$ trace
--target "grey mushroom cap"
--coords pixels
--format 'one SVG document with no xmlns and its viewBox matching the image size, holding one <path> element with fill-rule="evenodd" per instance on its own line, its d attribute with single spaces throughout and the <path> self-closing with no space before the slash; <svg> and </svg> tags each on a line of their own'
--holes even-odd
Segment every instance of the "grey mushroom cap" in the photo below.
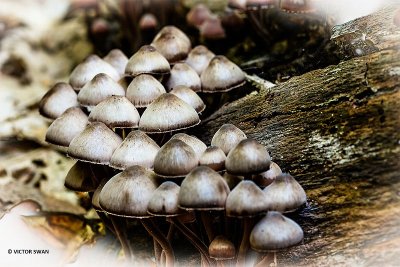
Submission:
<svg viewBox="0 0 400 267">
<path fill-rule="evenodd" d="M 207 93 L 220 92 L 226 92 L 231 90 L 244 84 L 245 82 L 245 76 L 243 71 L 235 64 L 224 56 L 215 56 L 210 62 L 206 69 L 202 73 L 200 77 L 202 86 L 202 91 Z"/>
<path fill-rule="evenodd" d="M 108 75 L 112 79 L 117 82 L 120 76 L 115 68 L 105 61 L 96 55 L 90 55 L 81 63 L 74 68 L 70 75 L 69 82 L 75 90 L 80 90 L 85 84 L 93 79 L 96 75 L 100 73 L 104 73 Z"/>
<path fill-rule="evenodd" d="M 155 158 L 160 148 L 156 143 L 156 142 L 143 132 L 138 130 L 136 130 L 129 133 L 120 145 L 114 152 L 111 158 L 110 162 L 110 166 L 114 168 L 123 170 L 133 165 L 139 165 L 148 168 L 153 168 Z"/>
<path fill-rule="evenodd" d="M 191 106 L 197 111 L 195 112 L 201 113 L 206 107 L 206 106 L 203 101 L 199 96 L 198 94 L 188 87 L 184 85 L 178 85 L 171 90 L 170 93 L 175 95 L 187 103 Z"/>
<path fill-rule="evenodd" d="M 165 93 L 152 102 L 146 109 L 142 115 L 139 124 L 139 129 L 147 133 L 159 133 L 175 131 L 192 127 L 197 125 L 200 123 L 200 119 L 195 109 L 175 95 L 169 93 Z"/>
<path fill-rule="evenodd" d="M 256 184 L 262 188 L 264 188 L 272 183 L 276 178 L 277 177 L 282 174 L 282 171 L 279 166 L 275 162 L 271 161 L 270 166 L 268 170 L 259 174 L 253 175 L 252 179 Z"/>
<path fill-rule="evenodd" d="M 304 190 L 300 184 L 289 174 L 284 173 L 276 178 L 272 183 L 263 190 L 266 197 L 268 209 L 270 210 L 284 212 L 290 212 L 295 210 L 301 206 L 306 203 L 307 198 Z"/>
<path fill-rule="evenodd" d="M 90 192 L 95 191 L 98 185 L 94 182 L 93 177 L 93 173 L 91 169 L 88 165 L 89 164 L 79 161 L 77 161 L 71 168 L 68 172 L 65 178 L 65 182 L 64 183 L 65 187 L 71 190 L 79 192 Z"/>
<path fill-rule="evenodd" d="M 228 154 L 230 150 L 236 146 L 239 142 L 245 139 L 247 139 L 247 137 L 243 131 L 242 131 L 234 125 L 232 124 L 225 124 L 220 127 L 220 128 L 214 135 L 211 142 L 211 145 L 214 146 L 220 147 L 226 155 Z"/>
<path fill-rule="evenodd" d="M 100 182 L 100 183 L 97 187 L 93 194 L 91 204 L 92 202 L 92 206 L 94 209 L 95 210 L 99 212 L 104 212 L 100 205 L 99 201 L 99 197 L 100 193 L 104 186 L 107 182 L 110 179 L 106 178 L 103 178 Z"/>
<path fill-rule="evenodd" d="M 126 96 L 137 108 L 141 108 L 146 107 L 150 104 L 156 99 L 164 93 L 166 93 L 164 86 L 156 79 L 152 76 L 147 74 L 142 74 L 135 77 L 127 87 Z"/>
<path fill-rule="evenodd" d="M 170 67 L 169 63 L 165 57 L 152 46 L 148 45 L 144 45 L 130 58 L 126 66 L 125 71 L 125 75 L 136 76 L 142 74 L 166 74 L 170 72 Z"/>
<path fill-rule="evenodd" d="M 195 152 L 189 145 L 182 141 L 178 139 L 171 139 L 161 147 L 156 156 L 154 162 L 154 172 L 160 176 L 173 178 L 176 177 L 182 177 L 186 175 L 194 168 L 198 165 L 198 158 Z"/>
<path fill-rule="evenodd" d="M 124 96 L 111 96 L 101 102 L 92 109 L 89 115 L 89 121 L 93 122 L 97 121 L 102 122 L 111 128 L 137 128 L 139 123 L 140 117 L 139 113 L 133 104 Z"/>
<path fill-rule="evenodd" d="M 147 212 L 147 206 L 153 194 L 157 187 L 157 184 L 153 173 L 143 167 L 135 165 L 128 168 L 122 172 L 112 177 L 103 187 L 99 195 L 99 203 L 102 209 L 107 213 L 112 214 L 117 216 L 139 218 L 145 218 L 150 216 Z"/>
<path fill-rule="evenodd" d="M 244 139 L 232 149 L 227 156 L 225 164 L 227 171 L 233 174 L 241 175 L 245 175 L 259 173 L 268 170 L 271 160 L 270 156 L 266 148 L 255 140 L 251 139 Z"/>
<path fill-rule="evenodd" d="M 83 131 L 86 126 L 88 122 L 88 117 L 79 107 L 73 107 L 66 110 L 60 117 L 53 121 L 47 130 L 45 138 L 45 141 L 52 144 L 64 147 L 68 147 L 73 138 Z"/>
<path fill-rule="evenodd" d="M 103 59 L 108 63 L 114 67 L 118 72 L 121 77 L 124 75 L 126 66 L 128 61 L 128 59 L 126 55 L 119 49 L 112 49 Z"/>
<path fill-rule="evenodd" d="M 109 97 L 114 95 L 123 96 L 125 95 L 125 90 L 118 82 L 114 80 L 105 73 L 98 74 L 79 91 L 78 96 L 78 102 L 83 106 L 88 106 L 90 107 L 95 106 L 101 102 Z"/>
<path fill-rule="evenodd" d="M 81 133 L 74 137 L 69 146 L 67 152 L 70 157 L 83 161 L 85 161 L 97 164 L 108 165 L 112 155 L 115 150 L 121 143 L 122 139 L 104 124 L 100 122 L 94 122 L 87 125 L 86 127 Z"/>
<path fill-rule="evenodd" d="M 226 199 L 230 191 L 228 186 L 222 176 L 207 166 L 198 166 L 189 173 L 182 182 L 178 198 L 178 203 L 179 207 L 188 210 L 224 210 Z"/>
<path fill-rule="evenodd" d="M 250 235 L 250 244 L 252 249 L 259 252 L 267 252 L 274 251 L 287 248 L 297 244 L 302 241 L 304 236 L 303 231 L 297 223 L 278 212 L 271 211 L 255 225 Z"/>
<path fill-rule="evenodd" d="M 55 84 L 42 98 L 39 104 L 39 113 L 43 116 L 51 119 L 55 119 L 61 116 L 67 109 L 71 107 L 75 107 L 79 106 L 77 99 L 77 95 L 73 89 L 70 85 L 66 83 L 61 82 Z"/>
<path fill-rule="evenodd" d="M 148 213 L 155 216 L 163 216 L 168 217 L 180 215 L 183 211 L 178 208 L 178 198 L 180 187 L 175 183 L 170 181 L 166 181 L 159 186 L 154 192 L 149 202 L 147 209 Z"/>
<path fill-rule="evenodd" d="M 223 260 L 234 259 L 236 256 L 236 250 L 234 244 L 228 239 L 225 236 L 221 235 L 217 235 L 210 244 L 209 247 L 209 254 L 211 258 L 218 260 Z"/>
<path fill-rule="evenodd" d="M 201 83 L 200 78 L 196 71 L 186 63 L 177 63 L 172 67 L 170 75 L 166 83 L 166 87 L 169 91 L 177 86 L 182 85 L 186 86 L 193 90 L 193 91 L 197 92 L 201 91 Z"/>
<path fill-rule="evenodd" d="M 248 180 L 243 180 L 234 188 L 228 196 L 226 202 L 226 215 L 230 217 L 251 217 L 266 213 L 268 210 L 264 192 L 252 181 Z"/>
<path fill-rule="evenodd" d="M 195 47 L 189 52 L 187 59 L 184 61 L 189 65 L 196 71 L 198 75 L 201 75 L 202 73 L 206 68 L 211 60 L 211 59 L 216 55 L 212 52 L 206 47 L 202 45 L 199 45 Z"/>
<path fill-rule="evenodd" d="M 178 139 L 184 142 L 192 148 L 198 158 L 202 155 L 207 148 L 207 147 L 201 140 L 194 136 L 189 135 L 184 133 L 177 133 L 171 137 L 171 141 L 173 139 Z"/>
<path fill-rule="evenodd" d="M 212 146 L 207 148 L 201 156 L 199 160 L 199 165 L 204 165 L 209 167 L 216 171 L 221 171 L 225 169 L 225 163 L 226 157 L 225 153 L 218 147 Z"/>
</svg>

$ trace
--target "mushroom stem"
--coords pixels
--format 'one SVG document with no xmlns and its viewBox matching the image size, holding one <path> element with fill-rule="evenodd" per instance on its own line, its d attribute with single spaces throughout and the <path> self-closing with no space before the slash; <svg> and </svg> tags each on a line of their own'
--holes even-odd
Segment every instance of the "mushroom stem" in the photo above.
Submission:
<svg viewBox="0 0 400 267">
<path fill-rule="evenodd" d="M 262 255 L 262 259 L 253 267 L 259 267 L 270 266 L 270 265 L 272 262 L 272 256 L 271 258 L 272 254 L 271 253 L 267 253 Z"/>
<path fill-rule="evenodd" d="M 201 219 L 205 229 L 208 239 L 209 243 L 211 243 L 215 236 L 212 226 L 212 219 L 208 211 L 201 211 L 200 216 L 201 214 Z"/>
<path fill-rule="evenodd" d="M 106 227 L 110 232 L 116 236 L 116 232 L 111 220 L 102 212 L 100 211 L 96 211 L 97 214 Z"/>
<path fill-rule="evenodd" d="M 153 219 L 141 219 L 141 222 L 144 227 L 147 231 L 161 246 L 165 254 L 166 259 L 165 260 L 165 266 L 168 267 L 173 267 L 175 262 L 174 255 L 170 242 L 167 239 L 152 220 Z"/>
<path fill-rule="evenodd" d="M 124 254 L 127 259 L 131 259 L 132 257 L 132 255 L 130 247 L 129 242 L 126 235 L 126 227 L 125 222 L 120 221 L 120 217 L 119 219 L 118 217 L 113 215 L 109 215 L 111 221 L 113 226 L 114 226 L 115 232 L 116 235 L 121 244 L 121 246 L 124 252 Z"/>
<path fill-rule="evenodd" d="M 244 220 L 244 226 L 242 238 L 241 243 L 239 249 L 237 261 L 237 267 L 245 266 L 246 259 L 246 255 L 249 247 L 249 239 L 250 233 L 252 229 L 253 223 L 253 219 L 251 218 L 245 217 Z"/>
<path fill-rule="evenodd" d="M 153 240 L 154 252 L 156 264 L 157 264 L 158 266 L 161 261 L 162 253 L 162 249 L 160 245 L 154 237 Z"/>
</svg>

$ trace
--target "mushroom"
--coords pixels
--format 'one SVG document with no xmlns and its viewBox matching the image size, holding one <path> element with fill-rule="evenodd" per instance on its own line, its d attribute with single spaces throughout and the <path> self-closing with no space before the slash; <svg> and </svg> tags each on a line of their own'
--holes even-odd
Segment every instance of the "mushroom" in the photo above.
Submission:
<svg viewBox="0 0 400 267">
<path fill-rule="evenodd" d="M 242 131 L 234 125 L 232 124 L 225 124 L 220 127 L 220 128 L 214 135 L 212 138 L 211 144 L 212 146 L 216 146 L 222 149 L 223 152 L 227 155 L 228 155 L 229 151 L 233 148 L 241 141 L 245 139 L 247 139 L 247 137 L 243 131 Z"/>
<path fill-rule="evenodd" d="M 177 139 L 182 141 L 184 142 L 192 148 L 198 158 L 204 153 L 207 148 L 207 146 L 200 140 L 197 137 L 193 136 L 183 133 L 177 133 L 171 137 L 171 141 L 173 139 Z"/>
<path fill-rule="evenodd" d="M 95 175 L 89 165 L 89 163 L 77 161 L 71 168 L 68 172 L 65 178 L 64 186 L 69 189 L 74 191 L 81 192 L 90 192 L 95 191 L 98 186 L 100 181 L 100 177 Z"/>
<path fill-rule="evenodd" d="M 209 246 L 209 253 L 210 257 L 214 259 L 219 263 L 220 263 L 219 266 L 224 267 L 225 263 L 229 264 L 227 261 L 235 258 L 236 254 L 236 252 L 234 244 L 228 239 L 225 236 L 221 235 L 217 235 L 213 240 Z"/>
<path fill-rule="evenodd" d="M 186 16 L 186 20 L 188 24 L 193 26 L 197 28 L 198 27 L 209 17 L 212 16 L 212 12 L 210 10 L 205 4 L 200 3 L 195 5 L 189 10 L 189 11 Z"/>
<path fill-rule="evenodd" d="M 169 91 L 179 85 L 183 85 L 188 87 L 194 91 L 194 92 L 198 92 L 201 91 L 201 83 L 200 78 L 196 71 L 186 63 L 177 63 L 171 68 L 171 73 L 168 79 L 165 84 L 166 84 L 166 87 Z"/>
<path fill-rule="evenodd" d="M 156 99 L 164 93 L 166 93 L 164 86 L 156 79 L 152 76 L 147 74 L 142 74 L 135 77 L 127 87 L 126 96 L 137 108 L 145 108 L 150 104 Z"/>
<path fill-rule="evenodd" d="M 276 178 L 278 176 L 282 174 L 282 171 L 279 166 L 274 162 L 272 160 L 270 166 L 268 170 L 259 174 L 253 175 L 252 179 L 256 184 L 262 188 L 264 188 L 272 183 Z"/>
<path fill-rule="evenodd" d="M 216 55 L 212 52 L 206 47 L 202 45 L 199 45 L 195 47 L 189 52 L 187 59 L 184 61 L 193 68 L 200 76 L 202 73 L 206 68 L 211 60 L 211 59 Z"/>
<path fill-rule="evenodd" d="M 215 16 L 210 16 L 206 18 L 200 26 L 199 25 L 200 36 L 205 39 L 222 39 L 226 37 L 225 31 L 222 25 L 221 20 L 218 16 L 214 15 Z"/>
<path fill-rule="evenodd" d="M 144 45 L 130 58 L 126 66 L 125 70 L 125 74 L 132 76 L 137 76 L 141 74 L 166 74 L 170 72 L 170 67 L 169 63 L 165 57 L 152 46 L 148 45 Z"/>
<path fill-rule="evenodd" d="M 206 106 L 203 101 L 193 90 L 188 87 L 184 85 L 178 85 L 171 90 L 170 93 L 175 95 L 190 105 L 195 109 L 197 113 L 200 113 L 205 110 Z"/>
<path fill-rule="evenodd" d="M 209 146 L 204 152 L 201 156 L 199 160 L 199 165 L 204 165 L 209 167 L 216 171 L 223 171 L 225 168 L 225 164 L 226 156 L 224 152 L 218 147 L 214 146 Z"/>
<path fill-rule="evenodd" d="M 123 76 L 125 72 L 125 68 L 127 64 L 128 60 L 127 56 L 119 49 L 112 49 L 103 59 L 117 70 L 121 78 Z"/>
</svg>

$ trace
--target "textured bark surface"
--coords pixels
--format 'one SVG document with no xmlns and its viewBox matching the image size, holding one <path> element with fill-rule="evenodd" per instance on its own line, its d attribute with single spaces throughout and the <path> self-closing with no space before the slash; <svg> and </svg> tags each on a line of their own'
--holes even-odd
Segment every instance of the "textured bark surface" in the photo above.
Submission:
<svg viewBox="0 0 400 267">
<path fill-rule="evenodd" d="M 358 53 L 348 53 L 351 49 L 343 52 L 343 58 L 350 58 L 337 65 L 314 71 L 295 77 L 270 89 L 262 89 L 256 94 L 249 95 L 222 108 L 205 121 L 195 132 L 208 144 L 213 134 L 224 123 L 234 123 L 250 137 L 256 139 L 267 146 L 274 161 L 278 163 L 284 171 L 291 173 L 305 188 L 309 198 L 309 206 L 293 217 L 305 229 L 304 243 L 278 255 L 278 263 L 285 265 L 309 265 L 324 266 L 336 264 L 345 265 L 397 265 L 400 252 L 400 174 L 400 49 L 400 27 L 394 24 L 395 5 L 373 15 L 344 24 L 332 39 L 345 38 L 353 34 L 366 34 L 365 40 L 375 49 L 364 49 L 366 56 L 356 57 Z"/>
</svg>

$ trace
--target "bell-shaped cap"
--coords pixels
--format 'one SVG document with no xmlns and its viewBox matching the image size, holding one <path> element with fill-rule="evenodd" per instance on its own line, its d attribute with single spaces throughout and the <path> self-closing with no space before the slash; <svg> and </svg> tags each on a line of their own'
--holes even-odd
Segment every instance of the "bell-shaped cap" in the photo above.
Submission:
<svg viewBox="0 0 400 267">
<path fill-rule="evenodd" d="M 270 166 L 268 170 L 259 174 L 253 175 L 252 179 L 259 187 L 264 188 L 272 183 L 276 178 L 277 177 L 282 174 L 282 171 L 279 166 L 275 162 L 271 161 Z"/>
<path fill-rule="evenodd" d="M 121 143 L 122 139 L 104 124 L 100 122 L 94 122 L 87 125 L 85 129 L 72 140 L 68 148 L 68 155 L 73 158 L 83 161 L 99 164 L 108 165 L 112 155 L 115 150 Z"/>
<path fill-rule="evenodd" d="M 225 201 L 230 191 L 228 186 L 222 176 L 207 166 L 198 166 L 189 173 L 182 182 L 178 198 L 178 205 L 182 208 L 188 210 L 221 210 L 225 209 Z"/>
<path fill-rule="evenodd" d="M 43 116 L 51 119 L 55 119 L 61 116 L 67 109 L 71 107 L 75 107 L 79 106 L 77 99 L 77 95 L 73 89 L 69 84 L 62 82 L 55 84 L 42 98 L 39 104 L 39 113 Z"/>
<path fill-rule="evenodd" d="M 290 174 L 284 173 L 276 178 L 272 183 L 263 190 L 266 197 L 268 208 L 270 210 L 284 212 L 290 212 L 295 210 L 304 204 L 305 204 L 307 199 L 305 191 L 302 187 Z"/>
<path fill-rule="evenodd" d="M 226 202 L 226 215 L 230 217 L 250 217 L 259 215 L 267 212 L 267 208 L 265 196 L 264 192 L 251 180 L 243 180 L 234 188 L 228 196 Z"/>
<path fill-rule="evenodd" d="M 152 139 L 142 131 L 137 130 L 129 133 L 120 145 L 114 152 L 111 158 L 110 162 L 110 166 L 116 169 L 124 170 L 130 166 L 137 165 L 142 166 L 146 168 L 153 168 L 155 158 L 160 148 L 153 139 Z"/>
<path fill-rule="evenodd" d="M 96 55 L 91 55 L 86 58 L 83 62 L 76 66 L 70 75 L 69 82 L 75 90 L 80 90 L 83 86 L 94 78 L 98 73 L 103 73 L 107 75 L 115 81 L 119 80 L 120 76 L 115 68 L 105 61 Z"/>
<path fill-rule="evenodd" d="M 224 152 L 218 147 L 213 146 L 209 146 L 204 152 L 201 156 L 199 160 L 199 165 L 202 165 L 207 166 L 211 168 L 216 171 L 221 171 L 225 169 L 225 164 L 226 156 Z"/>
<path fill-rule="evenodd" d="M 217 235 L 210 244 L 209 247 L 209 256 L 214 259 L 217 260 L 225 260 L 234 259 L 236 256 L 236 252 L 234 244 L 229 239 L 222 235 Z"/>
<path fill-rule="evenodd" d="M 111 96 L 104 100 L 94 107 L 89 115 L 89 121 L 94 122 L 98 121 L 102 122 L 111 128 L 137 128 L 139 122 L 140 116 L 137 110 L 133 104 L 124 96 Z"/>
<path fill-rule="evenodd" d="M 211 144 L 212 146 L 216 146 L 222 149 L 225 154 L 227 155 L 231 149 L 232 149 L 241 141 L 245 139 L 247 139 L 247 137 L 243 131 L 242 131 L 234 125 L 232 124 L 225 124 L 220 127 L 220 128 L 214 135 L 212 139 Z"/>
<path fill-rule="evenodd" d="M 297 244 L 302 241 L 304 235 L 303 231 L 299 225 L 291 219 L 284 216 L 280 213 L 271 211 L 255 225 L 250 235 L 250 244 L 252 249 L 259 252 L 267 252 L 274 251 L 287 248 Z"/>
<path fill-rule="evenodd" d="M 178 185 L 170 181 L 166 181 L 159 186 L 153 193 L 148 205 L 147 210 L 149 214 L 157 216 L 163 216 L 168 217 L 180 215 L 182 212 L 178 206 L 178 196 L 180 189 Z"/>
<path fill-rule="evenodd" d="M 221 18 L 215 15 L 207 18 L 205 20 L 202 25 L 200 25 L 199 29 L 200 33 L 200 37 L 206 39 L 222 39 L 226 37 L 225 30 L 222 25 Z"/>
<path fill-rule="evenodd" d="M 78 99 L 79 103 L 83 106 L 88 106 L 90 107 L 95 106 L 101 102 L 109 97 L 114 95 L 123 96 L 125 95 L 125 91 L 123 87 L 117 82 L 107 75 L 103 73 L 98 74 L 79 91 L 78 95 Z"/>
<path fill-rule="evenodd" d="M 231 90 L 244 84 L 245 82 L 245 76 L 243 71 L 235 64 L 224 56 L 215 56 L 210 62 L 206 69 L 202 72 L 201 77 L 202 91 L 207 93 L 220 92 L 226 92 Z"/>
<path fill-rule="evenodd" d="M 151 45 L 159 51 L 170 63 L 174 63 L 178 61 L 182 60 L 186 58 L 191 48 L 191 44 L 190 39 L 186 36 L 187 35 L 175 26 L 164 26 L 160 31 L 155 37 L 152 42 Z"/>
<path fill-rule="evenodd" d="M 169 91 L 180 85 L 183 85 L 188 87 L 194 91 L 197 92 L 201 91 L 201 83 L 200 78 L 196 71 L 187 64 L 185 63 L 176 63 L 171 70 L 171 73 L 166 83 L 166 87 L 168 91 Z"/>
<path fill-rule="evenodd" d="M 209 17 L 212 16 L 212 13 L 208 6 L 202 3 L 201 3 L 193 5 L 186 16 L 186 20 L 188 24 L 197 28 Z"/>
<path fill-rule="evenodd" d="M 65 178 L 65 182 L 64 183 L 65 187 L 71 190 L 79 192 L 90 192 L 95 191 L 99 184 L 95 182 L 97 178 L 93 177 L 94 173 L 89 165 L 91 163 L 80 162 L 82 161 L 77 161 L 71 168 L 68 172 Z"/>
<path fill-rule="evenodd" d="M 200 123 L 200 119 L 195 109 L 175 95 L 169 93 L 165 93 L 152 102 L 146 109 L 142 115 L 139 124 L 139 129 L 147 133 L 157 133 L 170 132 L 188 128 L 198 125 Z"/>
<path fill-rule="evenodd" d="M 206 107 L 206 106 L 203 101 L 199 96 L 198 94 L 188 87 L 183 85 L 179 85 L 175 87 L 173 87 L 175 88 L 169 92 L 177 96 L 195 109 L 197 113 L 201 113 Z"/>
<path fill-rule="evenodd" d="M 198 158 L 202 155 L 207 148 L 207 147 L 201 140 L 194 136 L 189 135 L 184 133 L 177 133 L 170 138 L 173 139 L 178 139 L 184 142 L 192 148 Z"/>
<path fill-rule="evenodd" d="M 140 166 L 135 165 L 128 168 L 122 172 L 112 177 L 104 186 L 99 195 L 99 202 L 102 209 L 107 213 L 118 216 L 138 218 L 145 218 L 149 216 L 147 209 L 148 204 L 157 186 L 156 180 L 153 173 L 145 168 Z"/>
<path fill-rule="evenodd" d="M 198 165 L 198 158 L 195 152 L 189 145 L 182 141 L 178 139 L 171 139 L 161 147 L 156 156 L 154 162 L 154 171 L 157 175 L 171 178 L 178 177 L 182 177 L 189 173 L 190 171 Z"/>
<path fill-rule="evenodd" d="M 202 73 L 206 68 L 211 60 L 211 59 L 216 55 L 212 52 L 206 47 L 202 45 L 199 45 L 195 47 L 189 52 L 187 59 L 184 61 L 189 65 L 196 71 L 198 75 L 201 75 Z"/>
<path fill-rule="evenodd" d="M 170 67 L 169 63 L 165 57 L 152 46 L 148 45 L 144 45 L 130 58 L 126 66 L 125 70 L 125 74 L 132 76 L 136 76 L 142 74 L 166 74 L 170 72 Z"/>
<path fill-rule="evenodd" d="M 137 108 L 141 108 L 146 107 L 150 104 L 161 95 L 166 92 L 164 86 L 156 79 L 152 76 L 147 74 L 142 74 L 135 77 L 127 87 L 126 96 Z"/>
<path fill-rule="evenodd" d="M 80 108 L 76 107 L 71 107 L 64 112 L 60 117 L 53 121 L 47 130 L 45 138 L 45 141 L 52 144 L 60 146 L 68 147 L 73 138 L 83 131 L 86 126 L 88 122 L 88 117 Z"/>
<path fill-rule="evenodd" d="M 103 59 L 117 70 L 121 78 L 124 75 L 126 66 L 128 61 L 128 59 L 126 55 L 119 49 L 112 49 Z"/>
<path fill-rule="evenodd" d="M 140 17 L 139 22 L 139 26 L 140 30 L 145 31 L 152 30 L 156 29 L 159 23 L 156 17 L 156 16 L 151 13 L 145 13 Z"/>
<path fill-rule="evenodd" d="M 259 173 L 268 170 L 271 160 L 270 156 L 266 148 L 255 140 L 251 139 L 244 139 L 230 151 L 227 157 L 225 164 L 227 171 L 233 174 L 241 175 L 245 175 Z"/>
</svg>

